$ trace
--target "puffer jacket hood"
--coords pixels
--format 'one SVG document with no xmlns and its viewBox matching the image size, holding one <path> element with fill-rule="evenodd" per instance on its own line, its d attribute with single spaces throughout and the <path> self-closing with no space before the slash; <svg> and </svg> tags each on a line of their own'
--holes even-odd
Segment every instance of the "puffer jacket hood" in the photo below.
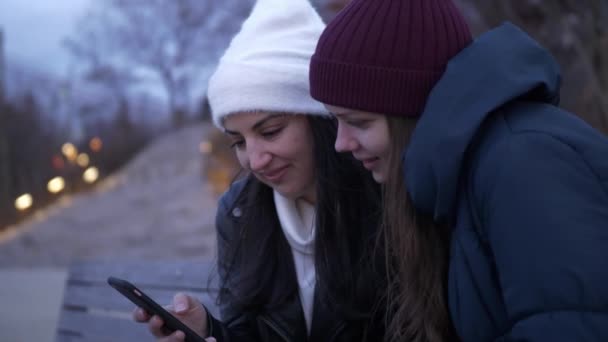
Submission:
<svg viewBox="0 0 608 342">
<path fill-rule="evenodd" d="M 559 102 L 560 73 L 558 65 L 550 53 L 517 27 L 508 22 L 481 36 L 450 61 L 443 76 L 433 89 L 406 152 L 403 157 L 406 186 L 416 208 L 440 221 L 451 220 L 454 214 L 460 175 L 467 150 L 485 119 L 502 106 L 514 100 L 529 100 L 554 104 Z"/>
</svg>

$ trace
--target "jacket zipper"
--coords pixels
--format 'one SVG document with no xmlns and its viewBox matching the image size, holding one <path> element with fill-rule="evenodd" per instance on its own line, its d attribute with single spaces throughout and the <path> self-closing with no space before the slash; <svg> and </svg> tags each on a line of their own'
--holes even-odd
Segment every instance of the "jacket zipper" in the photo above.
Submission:
<svg viewBox="0 0 608 342">
<path fill-rule="evenodd" d="M 279 327 L 273 322 L 269 319 L 263 316 L 260 316 L 260 319 L 265 323 L 276 333 L 285 341 L 287 342 L 291 341 L 289 339 Z"/>
</svg>

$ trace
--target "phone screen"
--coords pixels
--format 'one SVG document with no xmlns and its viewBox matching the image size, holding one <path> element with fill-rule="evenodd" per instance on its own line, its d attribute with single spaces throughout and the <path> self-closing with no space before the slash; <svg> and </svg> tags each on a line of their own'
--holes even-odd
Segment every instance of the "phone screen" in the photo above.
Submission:
<svg viewBox="0 0 608 342">
<path fill-rule="evenodd" d="M 142 291 L 128 281 L 114 277 L 109 277 L 107 280 L 109 285 L 126 297 L 137 306 L 143 309 L 150 315 L 156 315 L 162 318 L 164 325 L 168 332 L 173 332 L 177 330 L 184 332 L 187 342 L 202 342 L 206 341 L 160 305 L 153 300 Z"/>
</svg>

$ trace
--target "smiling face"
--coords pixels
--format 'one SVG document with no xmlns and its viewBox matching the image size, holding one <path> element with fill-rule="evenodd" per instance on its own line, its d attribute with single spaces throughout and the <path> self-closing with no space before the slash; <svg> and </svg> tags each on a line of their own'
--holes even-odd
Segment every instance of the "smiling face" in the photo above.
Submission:
<svg viewBox="0 0 608 342">
<path fill-rule="evenodd" d="M 252 112 L 250 113 L 238 113 L 227 116 L 223 122 L 226 134 L 230 137 L 232 146 L 242 167 L 253 173 L 255 177 L 287 198 L 294 199 L 302 198 L 312 203 L 316 200 L 312 133 L 306 115 L 278 114 L 263 112 Z"/>
<path fill-rule="evenodd" d="M 341 152 L 351 152 L 355 158 L 362 162 L 364 167 L 370 171 L 375 181 L 379 183 L 385 183 L 387 178 L 389 165 L 390 141 L 387 117 L 384 115 L 354 110 L 328 105 L 324 106 L 338 119 L 338 131 L 335 146 L 336 151 Z"/>
</svg>

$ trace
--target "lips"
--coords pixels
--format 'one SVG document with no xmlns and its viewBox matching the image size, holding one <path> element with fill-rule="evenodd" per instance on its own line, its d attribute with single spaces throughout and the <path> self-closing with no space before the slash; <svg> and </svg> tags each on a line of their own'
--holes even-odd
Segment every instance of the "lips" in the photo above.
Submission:
<svg viewBox="0 0 608 342">
<path fill-rule="evenodd" d="M 271 182 L 276 182 L 281 179 L 281 178 L 285 173 L 288 167 L 289 166 L 284 166 L 282 167 L 281 167 L 266 171 L 261 174 L 262 177 L 267 180 Z"/>
<path fill-rule="evenodd" d="M 374 158 L 365 158 L 359 159 L 362 163 L 365 168 L 369 170 L 372 170 L 376 164 L 376 162 L 380 159 L 376 157 L 372 157 Z"/>
</svg>

